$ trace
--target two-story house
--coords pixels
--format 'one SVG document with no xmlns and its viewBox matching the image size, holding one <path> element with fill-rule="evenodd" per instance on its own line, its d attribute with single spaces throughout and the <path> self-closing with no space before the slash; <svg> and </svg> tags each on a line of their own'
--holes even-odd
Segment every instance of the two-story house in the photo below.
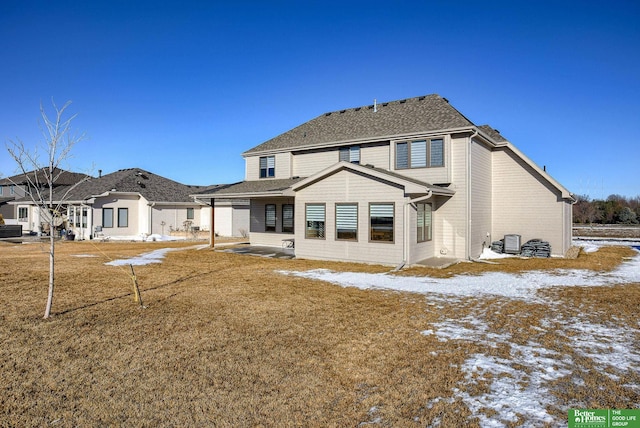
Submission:
<svg viewBox="0 0 640 428">
<path fill-rule="evenodd" d="M 433 257 L 476 258 L 491 242 L 509 234 L 520 235 L 523 243 L 536 237 L 550 242 L 553 254 L 562 256 L 571 244 L 572 194 L 489 126 L 477 126 L 449 104 L 446 99 L 436 94 L 325 113 L 243 153 L 246 166 L 245 181 L 222 187 L 199 198 L 241 198 L 250 200 L 250 242 L 255 245 L 281 246 L 283 242 L 295 242 L 295 257 L 390 264 L 409 264 Z"/>
<path fill-rule="evenodd" d="M 36 218 L 38 213 L 31 209 L 29 204 L 17 204 L 12 202 L 23 199 L 30 201 L 29 192 L 34 190 L 35 187 L 44 194 L 48 194 L 47 180 L 43 170 L 33 171 L 33 170 L 25 174 L 21 174 L 2 179 L 0 179 L 0 214 L 2 214 L 7 224 L 20 224 L 26 230 L 37 229 L 36 224 Z M 53 184 L 54 189 L 63 186 L 68 186 L 83 180 L 86 176 L 85 174 L 72 172 L 56 168 L 54 168 L 52 175 L 56 178 Z"/>
</svg>

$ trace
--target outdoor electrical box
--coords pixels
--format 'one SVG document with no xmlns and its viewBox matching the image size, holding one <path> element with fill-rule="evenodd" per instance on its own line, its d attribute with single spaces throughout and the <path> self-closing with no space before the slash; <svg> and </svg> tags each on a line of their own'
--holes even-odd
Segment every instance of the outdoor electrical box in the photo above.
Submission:
<svg viewBox="0 0 640 428">
<path fill-rule="evenodd" d="M 513 234 L 509 234 L 504 236 L 504 247 L 503 252 L 510 254 L 519 254 L 521 250 L 521 235 Z"/>
</svg>

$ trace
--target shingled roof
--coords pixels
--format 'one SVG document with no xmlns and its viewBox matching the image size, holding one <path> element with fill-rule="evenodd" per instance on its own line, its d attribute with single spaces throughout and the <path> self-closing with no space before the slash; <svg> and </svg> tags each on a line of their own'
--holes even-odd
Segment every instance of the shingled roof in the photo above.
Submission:
<svg viewBox="0 0 640 428">
<path fill-rule="evenodd" d="M 188 186 L 138 168 L 129 168 L 120 170 L 97 178 L 93 178 L 80 184 L 69 193 L 66 198 L 67 201 L 82 201 L 109 191 L 117 192 L 138 193 L 151 202 L 194 202 L 189 195 L 201 190 L 202 186 Z M 57 197 L 61 197 L 66 188 L 56 190 Z"/>
<path fill-rule="evenodd" d="M 482 125 L 477 128 L 488 136 L 494 141 L 497 143 L 504 143 L 508 141 L 508 140 L 501 135 L 499 131 L 495 129 L 488 125 Z"/>
<path fill-rule="evenodd" d="M 33 170 L 25 174 L 20 174 L 5 178 L 0 180 L 0 185 L 10 185 L 14 184 L 21 185 L 28 185 L 28 178 L 29 176 L 33 182 L 37 177 L 37 182 L 41 183 L 44 188 L 47 181 L 43 169 L 37 170 L 37 174 Z M 54 186 L 58 186 L 71 185 L 84 179 L 88 175 L 81 173 L 76 173 L 57 168 L 54 168 L 54 177 L 57 176 Z"/>
<path fill-rule="evenodd" d="M 194 195 L 203 197 L 208 196 L 218 196 L 242 194 L 246 194 L 248 198 L 252 194 L 260 194 L 278 192 L 282 192 L 289 188 L 294 184 L 303 179 L 302 177 L 297 177 L 293 178 L 260 180 L 250 181 L 244 181 L 226 185 L 220 185 L 213 188 L 208 188 L 201 191 Z"/>
<path fill-rule="evenodd" d="M 380 139 L 392 136 L 474 126 L 474 124 L 448 103 L 447 99 L 435 94 L 413 98 L 336 111 L 323 114 L 297 127 L 263 143 L 245 152 L 244 154 L 326 145 L 357 140 Z"/>
</svg>

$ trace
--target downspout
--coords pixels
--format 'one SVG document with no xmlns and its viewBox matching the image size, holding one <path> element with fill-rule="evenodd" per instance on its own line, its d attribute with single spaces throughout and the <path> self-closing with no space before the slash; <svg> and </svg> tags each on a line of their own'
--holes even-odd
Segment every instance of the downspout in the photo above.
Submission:
<svg viewBox="0 0 640 428">
<path fill-rule="evenodd" d="M 416 198 L 407 200 L 404 205 L 404 227 L 403 258 L 402 262 L 393 270 L 396 271 L 401 270 L 406 264 L 410 256 L 410 245 L 409 247 L 410 238 L 409 234 L 410 226 L 409 210 L 408 209 L 409 205 L 413 204 L 420 201 L 428 199 L 432 197 L 432 190 L 428 190 L 427 194 L 423 196 Z"/>
<path fill-rule="evenodd" d="M 151 202 L 153 203 L 147 205 L 151 208 L 149 208 L 149 224 L 148 228 L 149 232 L 149 236 L 153 234 L 153 209 L 156 203 L 157 202 Z"/>
<path fill-rule="evenodd" d="M 473 140 L 478 134 L 477 128 L 469 138 L 469 143 L 467 147 L 467 164 L 466 185 L 467 207 L 466 232 L 466 256 L 468 260 L 471 260 L 471 173 L 472 169 L 471 164 L 471 147 Z"/>
</svg>

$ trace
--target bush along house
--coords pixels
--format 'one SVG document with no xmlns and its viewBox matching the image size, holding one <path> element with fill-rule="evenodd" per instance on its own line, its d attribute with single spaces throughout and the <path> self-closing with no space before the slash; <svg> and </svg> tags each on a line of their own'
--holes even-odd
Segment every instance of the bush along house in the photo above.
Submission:
<svg viewBox="0 0 640 428">
<path fill-rule="evenodd" d="M 475 125 L 440 96 L 435 94 L 325 113 L 245 152 L 245 181 L 218 187 L 213 192 L 197 195 L 201 199 L 236 198 L 250 200 L 250 241 L 252 245 L 294 246 L 295 257 L 385 264 L 400 266 L 438 257 L 475 259 L 494 241 L 513 234 L 523 240 L 540 239 L 548 242 L 554 255 L 563 255 L 571 244 L 572 194 L 491 127 Z"/>
</svg>

